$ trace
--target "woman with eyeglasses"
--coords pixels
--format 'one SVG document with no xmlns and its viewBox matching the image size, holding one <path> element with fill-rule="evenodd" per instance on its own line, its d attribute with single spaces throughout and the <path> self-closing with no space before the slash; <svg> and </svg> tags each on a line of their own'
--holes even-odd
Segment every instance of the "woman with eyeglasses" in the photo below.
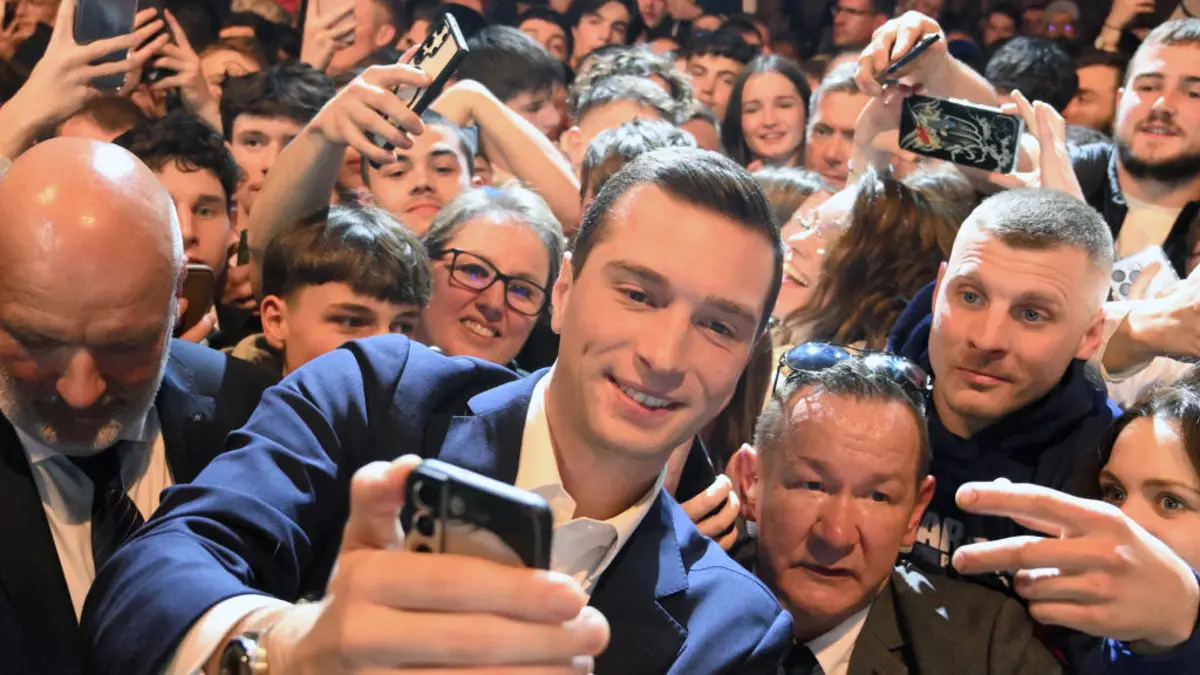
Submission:
<svg viewBox="0 0 1200 675">
<path fill-rule="evenodd" d="M 511 367 L 542 313 L 549 311 L 549 292 L 557 277 L 565 245 L 561 227 L 543 200 L 532 192 L 521 187 L 487 188 L 466 191 L 441 210 L 423 240 L 433 271 L 433 294 L 421 317 L 417 339 L 452 356 L 472 356 Z"/>
</svg>

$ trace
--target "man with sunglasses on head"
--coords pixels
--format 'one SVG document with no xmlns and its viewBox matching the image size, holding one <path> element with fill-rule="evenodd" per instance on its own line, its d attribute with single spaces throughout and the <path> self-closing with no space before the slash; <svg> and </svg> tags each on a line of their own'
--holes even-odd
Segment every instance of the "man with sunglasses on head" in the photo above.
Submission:
<svg viewBox="0 0 1200 675">
<path fill-rule="evenodd" d="M 767 588 L 701 535 L 664 487 L 668 458 L 726 406 L 769 320 L 782 276 L 782 251 L 770 204 L 749 173 L 717 153 L 676 147 L 641 155 L 610 179 L 595 197 L 551 294 L 553 325 L 562 338 L 556 365 L 526 378 L 479 360 L 439 355 L 396 334 L 355 341 L 310 362 L 268 392 L 249 424 L 228 438 L 229 451 L 210 466 L 187 491 L 168 492 L 155 519 L 102 569 L 84 616 L 99 673 L 193 672 L 199 664 L 182 654 L 213 654 L 204 672 L 215 673 L 219 657 L 250 654 L 273 672 L 305 674 L 492 666 L 509 673 L 685 674 L 735 673 L 774 675 L 790 639 L 791 621 Z M 555 524 L 551 572 L 507 567 L 479 559 L 405 551 L 396 524 L 407 478 L 418 459 L 406 453 L 438 458 L 549 497 Z"/>
<path fill-rule="evenodd" d="M 927 376 L 912 361 L 886 354 L 853 355 L 837 345 L 810 343 L 793 349 L 782 359 L 774 393 L 757 422 L 754 447 L 744 446 L 733 461 L 743 467 L 747 518 L 758 523 L 757 571 L 793 616 L 793 647 L 782 675 L 867 675 L 873 673 L 919 672 L 924 675 L 995 674 L 1051 675 L 1062 671 L 1049 650 L 1034 638 L 1031 618 L 1014 598 L 976 584 L 925 574 L 908 565 L 895 566 L 901 548 L 913 545 L 923 511 L 933 497 L 936 482 L 929 472 L 932 456 L 925 420 Z"/>
</svg>

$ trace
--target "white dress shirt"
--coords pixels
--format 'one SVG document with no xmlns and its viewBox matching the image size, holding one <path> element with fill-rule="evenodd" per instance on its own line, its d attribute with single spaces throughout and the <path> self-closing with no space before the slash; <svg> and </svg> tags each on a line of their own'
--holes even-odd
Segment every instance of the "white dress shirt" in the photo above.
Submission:
<svg viewBox="0 0 1200 675">
<path fill-rule="evenodd" d="M 39 494 L 77 617 L 81 615 L 85 599 L 95 576 L 91 538 L 92 482 L 67 457 L 16 428 Z M 126 429 L 120 440 L 127 441 L 121 460 L 122 479 L 128 495 L 145 518 L 158 507 L 160 492 L 173 484 L 167 460 L 156 409 L 152 408 L 142 422 Z"/>
<path fill-rule="evenodd" d="M 573 517 L 577 505 L 563 487 L 545 410 L 545 395 L 554 372 L 552 368 L 535 386 L 523 431 L 516 486 L 539 494 L 550 503 L 554 525 L 550 569 L 570 575 L 590 594 L 600 576 L 608 567 L 648 512 L 665 483 L 665 469 L 646 494 L 627 510 L 606 521 Z M 240 595 L 218 603 L 201 616 L 185 636 L 163 672 L 169 675 L 191 675 L 199 672 L 220 646 L 233 627 L 254 611 L 289 604 L 277 599 L 260 595 Z M 260 631 L 268 626 L 247 626 Z"/>
<path fill-rule="evenodd" d="M 833 629 L 807 643 L 817 660 L 823 675 L 846 675 L 855 645 L 864 625 L 872 605 L 867 607 L 852 615 Z"/>
</svg>

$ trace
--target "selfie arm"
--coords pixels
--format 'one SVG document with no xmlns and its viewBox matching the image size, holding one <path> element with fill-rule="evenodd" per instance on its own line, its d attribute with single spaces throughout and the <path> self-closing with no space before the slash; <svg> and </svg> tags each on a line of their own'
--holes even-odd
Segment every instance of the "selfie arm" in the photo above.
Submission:
<svg viewBox="0 0 1200 675">
<path fill-rule="evenodd" d="M 473 119 L 479 126 L 481 150 L 496 167 L 526 183 L 546 200 L 552 211 L 566 230 L 572 229 L 581 222 L 580 186 L 569 163 L 551 141 L 534 126 L 498 99 L 485 87 L 474 81 L 462 80 L 450 87 L 430 107 L 460 125 Z"/>
</svg>

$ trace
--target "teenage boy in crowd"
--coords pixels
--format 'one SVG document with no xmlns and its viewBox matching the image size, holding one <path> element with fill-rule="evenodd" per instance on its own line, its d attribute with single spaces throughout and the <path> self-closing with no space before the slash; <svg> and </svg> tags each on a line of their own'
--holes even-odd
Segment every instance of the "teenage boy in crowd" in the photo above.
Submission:
<svg viewBox="0 0 1200 675">
<path fill-rule="evenodd" d="M 552 95 L 556 87 L 565 86 L 565 75 L 562 63 L 529 36 L 514 28 L 506 26 L 490 26 L 468 40 L 469 52 L 455 73 L 459 79 L 476 81 L 488 89 L 496 98 L 515 111 L 550 139 L 559 131 L 563 121 L 561 111 L 555 106 Z"/>
<path fill-rule="evenodd" d="M 686 70 L 690 76 L 698 99 L 714 111 L 719 121 L 724 119 L 729 98 L 738 75 L 744 66 L 752 60 L 756 54 L 755 48 L 747 44 L 739 35 L 721 32 L 698 35 L 692 42 L 688 51 Z"/>
<path fill-rule="evenodd" d="M 349 340 L 391 333 L 411 335 L 419 325 L 421 309 L 428 303 L 431 287 L 429 262 L 422 243 L 397 221 L 378 208 L 335 206 L 283 228 L 268 244 L 263 261 L 263 298 L 260 311 L 264 333 L 247 337 L 231 353 L 283 377 L 314 358 L 332 350 Z"/>
<path fill-rule="evenodd" d="M 563 343 L 554 369 L 524 380 L 480 362 L 445 358 L 395 335 L 354 342 L 307 365 L 274 389 L 251 423 L 229 441 L 238 449 L 177 498 L 103 569 L 84 617 L 101 672 L 159 672 L 177 654 L 173 666 L 194 668 L 194 657 L 251 645 L 284 672 L 420 665 L 566 665 L 603 649 L 606 616 L 613 646 L 595 658 L 596 673 L 775 673 L 790 634 L 790 622 L 769 593 L 691 525 L 686 514 L 662 489 L 665 464 L 676 447 L 694 437 L 728 401 L 768 321 L 782 272 L 782 254 L 769 203 L 749 174 L 718 154 L 672 148 L 643 155 L 613 176 L 593 204 L 553 292 L 554 323 Z M 508 568 L 475 559 L 382 549 L 397 545 L 395 521 L 411 459 L 388 462 L 404 451 L 407 447 L 555 497 L 558 534 L 551 567 L 582 582 L 560 578 L 558 593 L 537 592 L 545 572 Z M 331 592 L 316 604 L 288 604 L 327 587 Z M 393 117 L 408 128 L 420 124 L 414 115 Z M 592 606 L 571 622 L 582 606 L 581 586 Z"/>
</svg>

